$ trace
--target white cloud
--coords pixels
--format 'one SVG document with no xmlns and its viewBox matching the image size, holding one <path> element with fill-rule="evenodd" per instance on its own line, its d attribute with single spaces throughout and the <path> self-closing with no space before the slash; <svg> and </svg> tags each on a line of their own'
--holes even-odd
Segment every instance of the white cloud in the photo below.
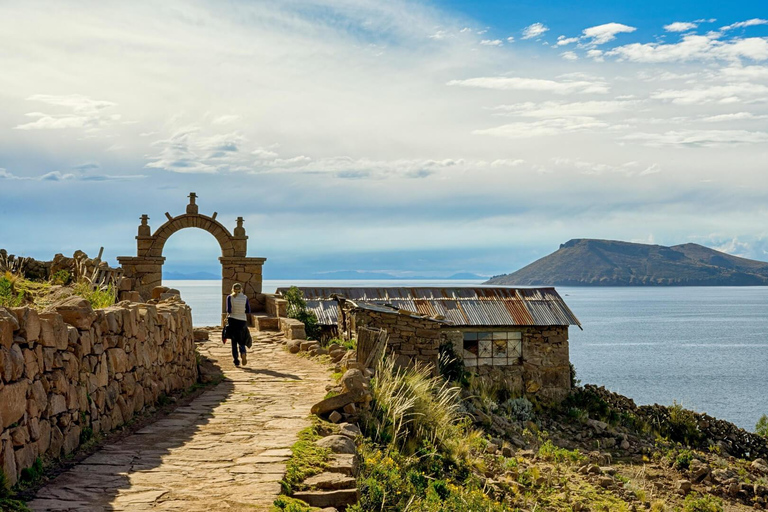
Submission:
<svg viewBox="0 0 768 512">
<path fill-rule="evenodd" d="M 741 79 L 756 80 L 768 78 L 768 66 L 755 66 L 735 66 L 723 68 L 719 71 L 721 75 L 729 79 Z"/>
<path fill-rule="evenodd" d="M 604 56 L 603 58 L 604 53 L 603 51 L 595 49 L 591 49 L 587 51 L 587 56 L 592 59 L 598 62 L 600 62 L 604 61 Z"/>
<path fill-rule="evenodd" d="M 580 38 L 579 37 L 575 37 L 567 38 L 566 37 L 562 35 L 558 37 L 558 42 L 557 40 L 556 46 L 562 46 L 571 44 L 579 42 Z"/>
<path fill-rule="evenodd" d="M 717 115 L 709 116 L 702 118 L 702 121 L 707 122 L 722 122 L 739 121 L 746 120 L 763 119 L 767 116 L 757 116 L 751 113 L 747 112 L 738 112 L 736 113 L 723 114 Z"/>
<path fill-rule="evenodd" d="M 523 34 L 521 38 L 525 40 L 539 37 L 548 31 L 550 31 L 548 27 L 541 23 L 537 22 L 532 24 L 528 26 L 523 30 Z"/>
<path fill-rule="evenodd" d="M 609 124 L 592 117 L 584 116 L 583 117 L 575 116 L 574 117 L 547 119 L 531 122 L 515 122 L 492 128 L 472 130 L 472 134 L 479 135 L 488 135 L 507 138 L 528 138 L 546 136 L 552 136 L 569 133 L 592 130 L 609 127 Z"/>
<path fill-rule="evenodd" d="M 603 94 L 608 93 L 609 87 L 603 82 L 578 80 L 574 81 L 560 81 L 514 77 L 480 77 L 470 79 L 449 81 L 446 85 L 501 90 L 526 90 L 552 92 L 558 94 Z"/>
<path fill-rule="evenodd" d="M 674 22 L 664 26 L 664 30 L 671 32 L 685 32 L 696 28 L 699 26 L 695 23 L 691 22 Z"/>
<path fill-rule="evenodd" d="M 575 61 L 579 59 L 579 57 L 572 51 L 567 51 L 560 54 L 563 59 L 571 61 Z"/>
<path fill-rule="evenodd" d="M 753 144 L 762 144 L 768 142 L 768 133 L 742 130 L 684 130 L 682 131 L 670 131 L 663 133 L 636 133 L 627 135 L 622 138 L 628 141 L 636 141 L 648 146 L 657 147 L 668 146 L 691 147 L 704 147 L 735 146 Z"/>
<path fill-rule="evenodd" d="M 494 110 L 517 116 L 537 118 L 577 117 L 607 115 L 632 109 L 638 107 L 639 101 L 616 101 L 599 101 L 573 102 L 569 103 L 549 101 L 541 103 L 528 102 L 494 107 Z"/>
<path fill-rule="evenodd" d="M 615 56 L 622 60 L 645 63 L 660 63 L 683 62 L 695 60 L 720 60 L 737 61 L 741 59 L 751 59 L 757 61 L 768 60 L 768 38 L 752 38 L 721 41 L 713 37 L 689 34 L 684 36 L 680 42 L 671 44 L 659 43 L 635 43 L 614 48 L 606 53 L 606 55 Z"/>
<path fill-rule="evenodd" d="M 233 123 L 241 119 L 241 115 L 224 115 L 218 117 L 213 120 L 213 124 L 221 125 Z"/>
<path fill-rule="evenodd" d="M 721 27 L 721 31 L 727 31 L 732 30 L 738 28 L 744 28 L 748 27 L 768 24 L 768 20 L 759 18 L 753 18 L 745 21 L 733 23 L 733 24 Z"/>
<path fill-rule="evenodd" d="M 31 122 L 17 125 L 14 129 L 23 130 L 39 130 L 77 128 L 84 128 L 90 131 L 96 131 L 101 127 L 121 119 L 120 114 L 106 114 L 103 110 L 116 106 L 113 102 L 101 100 L 95 100 L 79 94 L 57 96 L 57 95 L 38 94 L 27 97 L 27 101 L 36 101 L 59 107 L 65 107 L 71 111 L 64 114 L 47 114 L 39 112 L 32 112 L 24 115 L 37 120 Z"/>
<path fill-rule="evenodd" d="M 637 28 L 619 23 L 612 22 L 610 23 L 594 26 L 583 30 L 584 37 L 591 39 L 590 44 L 599 45 L 609 42 L 615 39 L 617 34 L 624 33 L 633 33 Z"/>
<path fill-rule="evenodd" d="M 503 46 L 503 42 L 499 39 L 491 40 L 487 39 L 485 40 L 481 40 L 480 43 L 481 45 L 490 46 Z"/>
<path fill-rule="evenodd" d="M 664 100 L 668 100 L 681 105 L 703 104 L 715 102 L 724 103 L 736 103 L 759 99 L 764 100 L 768 99 L 768 86 L 746 82 L 744 83 L 733 83 L 725 85 L 717 85 L 706 87 L 698 87 L 686 89 L 664 90 L 651 94 L 650 98 Z"/>
<path fill-rule="evenodd" d="M 508 38 L 507 36 L 507 42 L 512 43 L 516 42 L 515 41 L 515 38 L 513 36 L 509 36 Z"/>
<path fill-rule="evenodd" d="M 57 182 L 62 181 L 86 181 L 97 182 L 120 181 L 135 180 L 148 177 L 144 175 L 119 175 L 72 173 L 66 173 L 59 171 L 54 171 L 36 176 L 18 176 L 0 167 L 0 180 L 37 181 Z"/>
</svg>

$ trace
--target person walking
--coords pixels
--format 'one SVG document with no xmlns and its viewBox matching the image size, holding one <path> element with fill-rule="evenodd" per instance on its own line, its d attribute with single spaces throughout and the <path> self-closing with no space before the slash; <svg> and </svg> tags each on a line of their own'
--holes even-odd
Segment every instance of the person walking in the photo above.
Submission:
<svg viewBox="0 0 768 512">
<path fill-rule="evenodd" d="M 242 292 L 242 285 L 236 282 L 232 287 L 231 294 L 227 296 L 227 323 L 225 343 L 227 338 L 231 339 L 232 347 L 232 354 L 235 366 L 239 367 L 241 359 L 243 366 L 247 365 L 247 357 L 246 348 L 248 340 L 250 336 L 247 323 L 248 317 L 251 313 L 250 304 L 248 299 Z M 238 356 L 238 348 L 239 350 L 239 359 Z"/>
</svg>

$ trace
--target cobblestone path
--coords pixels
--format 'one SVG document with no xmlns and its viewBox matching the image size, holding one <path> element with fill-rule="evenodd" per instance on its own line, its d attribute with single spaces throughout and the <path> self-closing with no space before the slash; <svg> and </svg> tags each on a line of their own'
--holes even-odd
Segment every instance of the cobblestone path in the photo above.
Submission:
<svg viewBox="0 0 768 512">
<path fill-rule="evenodd" d="M 280 491 L 279 480 L 283 477 L 290 446 L 296 441 L 296 433 L 310 423 L 307 419 L 311 405 L 323 398 L 329 378 L 327 370 L 318 363 L 289 354 L 278 344 L 269 343 L 278 336 L 263 333 L 256 336 L 245 367 L 235 368 L 231 359 L 230 347 L 214 340 L 199 346 L 200 352 L 215 360 L 224 371 L 225 380 L 187 405 L 180 407 L 166 417 L 113 444 L 108 445 L 47 484 L 28 505 L 33 511 L 93 511 L 126 510 L 213 511 L 268 510 Z"/>
</svg>

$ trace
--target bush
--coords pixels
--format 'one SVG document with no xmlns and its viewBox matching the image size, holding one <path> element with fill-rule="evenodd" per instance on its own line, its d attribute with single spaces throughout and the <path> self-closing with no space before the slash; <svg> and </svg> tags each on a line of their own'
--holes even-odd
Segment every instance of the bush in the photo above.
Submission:
<svg viewBox="0 0 768 512">
<path fill-rule="evenodd" d="M 675 458 L 673 464 L 674 468 L 680 470 L 686 470 L 689 468 L 690 464 L 694 458 L 693 452 L 689 450 L 682 450 Z"/>
<path fill-rule="evenodd" d="M 66 285 L 70 283 L 72 279 L 71 275 L 68 271 L 64 270 L 59 270 L 52 275 L 50 279 L 51 284 L 56 285 Z"/>
<path fill-rule="evenodd" d="M 460 357 L 456 354 L 453 344 L 450 342 L 439 345 L 439 357 L 438 361 L 440 374 L 449 381 L 458 382 L 462 382 L 464 379 L 466 374 L 463 362 Z"/>
<path fill-rule="evenodd" d="M 105 289 L 95 288 L 87 281 L 83 280 L 76 283 L 73 290 L 74 294 L 78 295 L 86 299 L 91 305 L 93 309 L 97 309 L 106 308 L 115 304 L 117 296 L 115 288 L 111 284 Z"/>
<path fill-rule="evenodd" d="M 10 273 L 6 272 L 6 276 L 0 277 L 0 306 L 5 307 L 18 307 L 22 305 L 24 301 L 24 295 L 23 291 L 16 291 L 14 284 L 16 280 Z"/>
<path fill-rule="evenodd" d="M 526 422 L 531 420 L 533 416 L 533 404 L 525 397 L 522 397 L 508 400 L 501 405 L 503 409 L 511 419 L 522 422 Z"/>
<path fill-rule="evenodd" d="M 687 496 L 683 505 L 682 512 L 724 512 L 724 506 L 723 502 L 720 498 L 710 495 L 702 496 L 692 493 Z"/>
<path fill-rule="evenodd" d="M 682 407 L 682 405 L 674 401 L 672 406 L 668 406 L 669 416 L 668 426 L 662 428 L 671 440 L 682 443 L 695 446 L 700 442 L 703 436 L 699 429 L 693 412 Z"/>
<path fill-rule="evenodd" d="M 305 332 L 308 339 L 317 340 L 320 336 L 320 327 L 318 324 L 318 320 L 315 314 L 307 309 L 307 304 L 302 292 L 298 287 L 292 286 L 285 293 L 283 297 L 287 302 L 287 311 L 288 317 L 301 321 L 305 327 Z"/>
<path fill-rule="evenodd" d="M 768 415 L 763 414 L 758 421 L 755 428 L 755 432 L 759 435 L 766 437 L 768 437 Z"/>
<path fill-rule="evenodd" d="M 571 388 L 575 388 L 579 386 L 581 384 L 581 380 L 577 379 L 577 374 L 576 369 L 573 363 L 569 363 L 570 373 L 570 380 Z"/>
</svg>

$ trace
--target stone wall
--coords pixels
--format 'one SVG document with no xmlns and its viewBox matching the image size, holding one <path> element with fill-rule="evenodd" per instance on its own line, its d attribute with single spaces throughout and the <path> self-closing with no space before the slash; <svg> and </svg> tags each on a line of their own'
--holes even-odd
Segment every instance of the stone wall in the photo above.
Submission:
<svg viewBox="0 0 768 512">
<path fill-rule="evenodd" d="M 77 297 L 72 298 L 40 314 L 31 308 L 0 309 L 0 467 L 13 484 L 23 468 L 31 467 L 37 457 L 59 457 L 70 453 L 92 434 L 116 428 L 156 401 L 160 395 L 187 388 L 197 381 L 197 370 L 190 308 L 175 298 L 154 305 L 123 302 L 109 308 L 93 311 L 87 301 Z"/>
<path fill-rule="evenodd" d="M 401 366 L 408 366 L 417 363 L 423 363 L 430 366 L 433 374 L 437 374 L 438 370 L 439 347 L 440 343 L 442 322 L 426 316 L 420 316 L 411 312 L 374 305 L 363 305 L 357 306 L 347 300 L 342 306 L 344 314 L 339 315 L 339 332 L 343 333 L 347 339 L 355 338 L 357 329 L 361 327 L 372 327 L 386 330 L 388 335 L 386 353 L 392 357 L 396 358 L 396 363 Z"/>
</svg>

